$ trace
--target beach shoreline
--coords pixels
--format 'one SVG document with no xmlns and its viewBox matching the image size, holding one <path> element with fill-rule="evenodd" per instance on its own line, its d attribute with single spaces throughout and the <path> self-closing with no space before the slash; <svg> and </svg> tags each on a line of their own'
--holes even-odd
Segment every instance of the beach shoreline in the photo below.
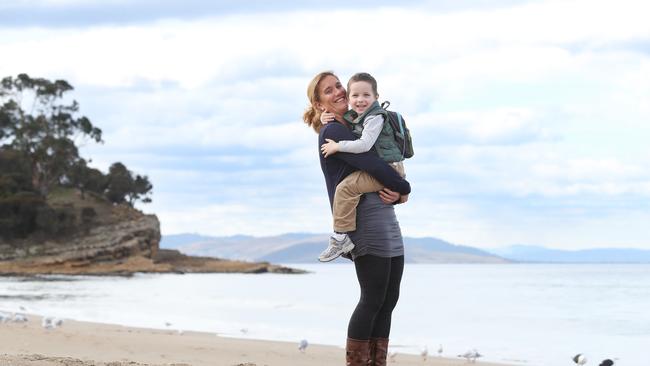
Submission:
<svg viewBox="0 0 650 366">
<path fill-rule="evenodd" d="M 46 329 L 41 326 L 42 318 L 36 315 L 28 315 L 29 321 L 24 323 L 9 322 L 0 324 L 0 365 L 23 366 L 133 366 L 145 365 L 208 366 L 295 366 L 309 365 L 320 366 L 345 365 L 344 352 L 342 347 L 310 344 L 304 353 L 298 350 L 298 342 L 284 342 L 223 337 L 214 333 L 151 329 L 108 324 L 65 320 L 61 326 L 53 329 Z M 389 364 L 406 366 L 423 364 L 422 356 L 398 353 Z M 426 365 L 466 365 L 466 360 L 429 356 Z M 488 366 L 504 366 L 497 364 L 477 361 L 476 364 Z"/>
</svg>

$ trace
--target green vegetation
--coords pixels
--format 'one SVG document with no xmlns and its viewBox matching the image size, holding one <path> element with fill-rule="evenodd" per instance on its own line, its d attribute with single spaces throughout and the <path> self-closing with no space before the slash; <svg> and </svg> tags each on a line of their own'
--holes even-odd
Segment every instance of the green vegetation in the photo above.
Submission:
<svg viewBox="0 0 650 366">
<path fill-rule="evenodd" d="M 69 83 L 63 80 L 52 81 L 40 78 L 31 78 L 24 73 L 15 77 L 5 77 L 0 82 L 0 239 L 21 239 L 31 237 L 47 237 L 67 235 L 98 223 L 101 208 L 112 203 L 133 205 L 138 201 L 145 203 L 151 202 L 150 195 L 153 187 L 146 176 L 136 175 L 120 162 L 112 164 L 107 174 L 88 166 L 89 162 L 80 156 L 76 141 L 89 139 L 102 143 L 102 131 L 93 125 L 86 116 L 78 116 L 79 104 L 74 100 L 70 101 L 66 93 L 74 89 Z"/>
</svg>

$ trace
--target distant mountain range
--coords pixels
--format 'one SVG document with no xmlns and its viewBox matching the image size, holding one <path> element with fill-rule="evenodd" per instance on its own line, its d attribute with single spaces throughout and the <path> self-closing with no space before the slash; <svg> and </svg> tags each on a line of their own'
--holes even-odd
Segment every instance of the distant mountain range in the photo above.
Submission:
<svg viewBox="0 0 650 366">
<path fill-rule="evenodd" d="M 517 245 L 502 248 L 483 250 L 468 246 L 457 245 L 432 237 L 418 238 L 404 237 L 406 260 L 411 263 L 515 263 L 519 262 L 532 263 L 650 263 L 650 250 L 636 249 L 620 249 L 608 248 L 602 249 L 566 250 L 551 249 L 539 246 Z M 267 261 L 273 263 L 316 263 L 318 255 L 325 247 L 329 234 L 291 233 L 277 236 L 261 237 L 242 235 L 223 237 L 215 237 L 196 234 L 179 234 L 163 236 L 160 247 L 166 249 L 176 249 L 187 255 L 204 256 L 253 261 Z"/>
<path fill-rule="evenodd" d="M 185 254 L 197 256 L 204 256 L 253 261 L 267 261 L 273 263 L 317 263 L 317 257 L 326 246 L 328 239 L 328 234 L 291 233 L 278 236 L 266 237 L 257 237 L 241 235 L 226 237 L 213 237 L 195 234 L 180 234 L 163 236 L 160 247 L 166 249 L 176 249 Z M 473 247 L 452 244 L 436 238 L 418 238 L 404 237 L 406 262 L 417 263 L 506 263 L 511 262 L 499 256 Z"/>
<path fill-rule="evenodd" d="M 556 263 L 650 263 L 650 250 L 618 248 L 607 248 L 576 250 L 563 250 L 544 248 L 546 247 L 523 245 L 516 245 L 508 247 L 490 250 L 491 253 L 517 262 Z"/>
</svg>

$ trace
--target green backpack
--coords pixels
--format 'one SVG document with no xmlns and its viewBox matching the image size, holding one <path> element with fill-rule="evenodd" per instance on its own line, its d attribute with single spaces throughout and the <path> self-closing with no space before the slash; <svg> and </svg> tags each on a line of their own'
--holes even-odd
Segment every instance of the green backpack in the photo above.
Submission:
<svg viewBox="0 0 650 366">
<path fill-rule="evenodd" d="M 404 158 L 411 158 L 414 154 L 412 139 L 410 132 L 402 116 L 397 112 L 387 110 L 390 105 L 390 101 L 384 101 L 380 106 L 385 110 L 386 110 L 387 120 L 394 132 L 394 138 L 399 148 L 401 153 Z"/>
</svg>

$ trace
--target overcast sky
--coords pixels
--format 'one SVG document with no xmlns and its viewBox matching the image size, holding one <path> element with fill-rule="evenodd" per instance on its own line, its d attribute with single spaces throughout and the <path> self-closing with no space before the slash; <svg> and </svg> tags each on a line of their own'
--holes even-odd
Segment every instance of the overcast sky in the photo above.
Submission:
<svg viewBox="0 0 650 366">
<path fill-rule="evenodd" d="M 148 175 L 154 184 L 153 204 L 138 206 L 160 217 L 163 234 L 193 232 L 217 236 L 238 234 L 271 235 L 289 232 L 328 232 L 332 224 L 324 180 L 319 168 L 315 133 L 300 120 L 307 103 L 306 86 L 312 76 L 323 70 L 334 70 L 345 84 L 353 72 L 368 71 L 378 79 L 380 97 L 405 116 L 414 138 L 415 156 L 406 162 L 407 177 L 414 189 L 409 202 L 396 209 L 405 236 L 434 236 L 451 242 L 486 248 L 517 244 L 534 244 L 557 248 L 618 247 L 650 248 L 650 28 L 646 25 L 650 7 L 643 1 L 328 1 L 252 1 L 0 0 L 0 76 L 28 75 L 69 81 L 85 115 L 104 131 L 105 145 L 86 144 L 81 153 L 102 170 L 119 160 L 136 173 Z"/>
</svg>

